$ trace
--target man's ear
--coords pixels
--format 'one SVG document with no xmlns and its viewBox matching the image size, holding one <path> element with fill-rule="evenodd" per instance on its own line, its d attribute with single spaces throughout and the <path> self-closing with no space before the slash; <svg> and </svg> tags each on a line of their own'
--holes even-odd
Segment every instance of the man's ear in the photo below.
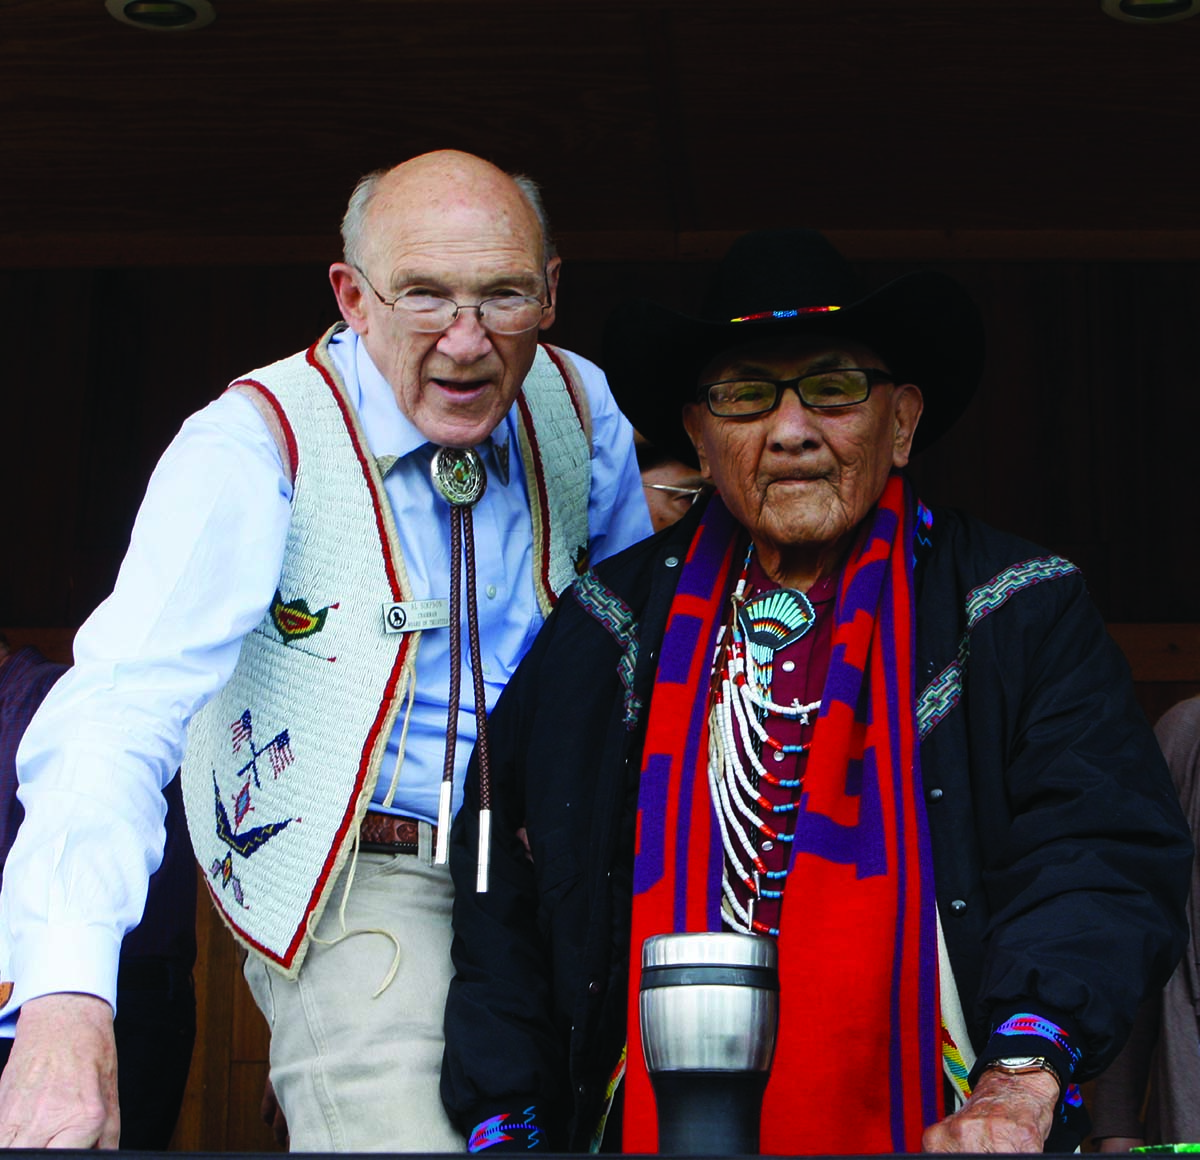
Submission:
<svg viewBox="0 0 1200 1160">
<path fill-rule="evenodd" d="M 546 287 L 550 308 L 545 312 L 538 328 L 545 331 L 553 322 L 556 314 L 557 292 L 558 281 L 561 268 L 561 259 L 556 256 L 550 260 L 546 267 Z"/>
<path fill-rule="evenodd" d="M 707 481 L 713 481 L 703 441 L 704 418 L 707 413 L 706 405 L 699 403 L 688 403 L 683 406 L 682 411 L 683 424 L 697 455 L 701 476 Z"/>
<path fill-rule="evenodd" d="M 329 266 L 329 277 L 342 317 L 346 323 L 356 334 L 366 335 L 368 320 L 365 305 L 365 292 L 359 284 L 355 269 L 342 261 Z"/>
<path fill-rule="evenodd" d="M 919 388 L 913 384 L 908 383 L 899 385 L 894 389 L 893 400 L 895 423 L 893 451 L 893 467 L 904 468 L 909 461 L 913 440 L 923 409 L 923 397 Z"/>
</svg>

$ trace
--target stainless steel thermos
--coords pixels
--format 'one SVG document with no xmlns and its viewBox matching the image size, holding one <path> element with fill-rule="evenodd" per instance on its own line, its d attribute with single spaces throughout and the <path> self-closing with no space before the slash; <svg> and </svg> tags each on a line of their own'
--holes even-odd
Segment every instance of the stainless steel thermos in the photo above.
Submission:
<svg viewBox="0 0 1200 1160">
<path fill-rule="evenodd" d="M 735 933 L 712 932 L 659 935 L 644 940 L 639 1005 L 643 1052 L 655 1094 L 660 1153 L 683 1155 L 745 1155 L 759 1152 L 761 1105 L 773 1057 L 778 1023 L 777 945 L 773 939 Z"/>
</svg>

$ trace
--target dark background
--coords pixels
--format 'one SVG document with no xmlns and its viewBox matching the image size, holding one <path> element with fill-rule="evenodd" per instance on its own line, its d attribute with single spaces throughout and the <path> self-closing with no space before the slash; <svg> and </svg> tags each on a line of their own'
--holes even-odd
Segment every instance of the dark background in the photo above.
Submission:
<svg viewBox="0 0 1200 1160">
<path fill-rule="evenodd" d="M 0 625 L 76 626 L 110 587 L 147 474 L 181 420 L 237 375 L 307 344 L 337 317 L 323 270 L 338 254 L 337 221 L 357 176 L 431 147 L 464 147 L 540 179 L 566 262 L 555 342 L 594 356 L 605 310 L 633 292 L 685 307 L 695 302 L 711 262 L 743 228 L 794 223 L 826 229 L 875 283 L 922 264 L 942 268 L 970 286 L 987 316 L 991 350 L 985 387 L 963 422 L 915 468 L 925 498 L 953 502 L 1068 555 L 1080 564 L 1110 621 L 1198 621 L 1193 504 L 1199 407 L 1194 339 L 1200 296 L 1195 109 L 1200 108 L 1200 19 L 1147 27 L 1114 22 L 1091 0 L 779 2 L 351 0 L 216 0 L 217 22 L 195 33 L 149 33 L 116 23 L 99 0 L 0 0 L 0 304 L 10 335 L 0 405 Z"/>
</svg>

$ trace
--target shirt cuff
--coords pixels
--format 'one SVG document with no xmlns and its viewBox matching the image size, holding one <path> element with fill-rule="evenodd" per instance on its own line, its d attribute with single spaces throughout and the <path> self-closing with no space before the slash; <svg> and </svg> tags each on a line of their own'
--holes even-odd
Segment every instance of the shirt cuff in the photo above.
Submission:
<svg viewBox="0 0 1200 1160">
<path fill-rule="evenodd" d="M 7 1002 L 0 1011 L 0 1020 L 7 1020 L 27 1001 L 49 994 L 68 993 L 89 994 L 101 998 L 116 1010 L 116 985 L 121 941 L 110 931 L 95 925 L 77 924 L 23 930 L 17 944 L 11 947 L 0 981 L 13 983 L 13 988 Z"/>
</svg>

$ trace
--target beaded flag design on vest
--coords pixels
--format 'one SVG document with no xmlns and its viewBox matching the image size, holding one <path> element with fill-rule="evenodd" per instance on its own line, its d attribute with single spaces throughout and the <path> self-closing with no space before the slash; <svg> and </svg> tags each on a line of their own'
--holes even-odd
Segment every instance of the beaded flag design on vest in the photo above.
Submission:
<svg viewBox="0 0 1200 1160">
<path fill-rule="evenodd" d="M 214 769 L 213 774 L 217 836 L 229 849 L 223 859 L 215 859 L 209 868 L 210 876 L 221 883 L 222 888 L 230 890 L 239 906 L 247 906 L 241 879 L 234 873 L 233 853 L 247 859 L 294 821 L 299 819 L 287 818 L 241 829 L 242 824 L 253 808 L 252 787 L 261 788 L 259 761 L 263 759 L 275 781 L 294 761 L 289 730 L 283 729 L 259 749 L 254 743 L 252 713 L 248 708 L 229 726 L 232 755 L 243 756 L 246 751 L 250 756 L 233 775 L 233 780 L 241 784 L 232 798 L 233 818 L 231 822 Z"/>
</svg>

